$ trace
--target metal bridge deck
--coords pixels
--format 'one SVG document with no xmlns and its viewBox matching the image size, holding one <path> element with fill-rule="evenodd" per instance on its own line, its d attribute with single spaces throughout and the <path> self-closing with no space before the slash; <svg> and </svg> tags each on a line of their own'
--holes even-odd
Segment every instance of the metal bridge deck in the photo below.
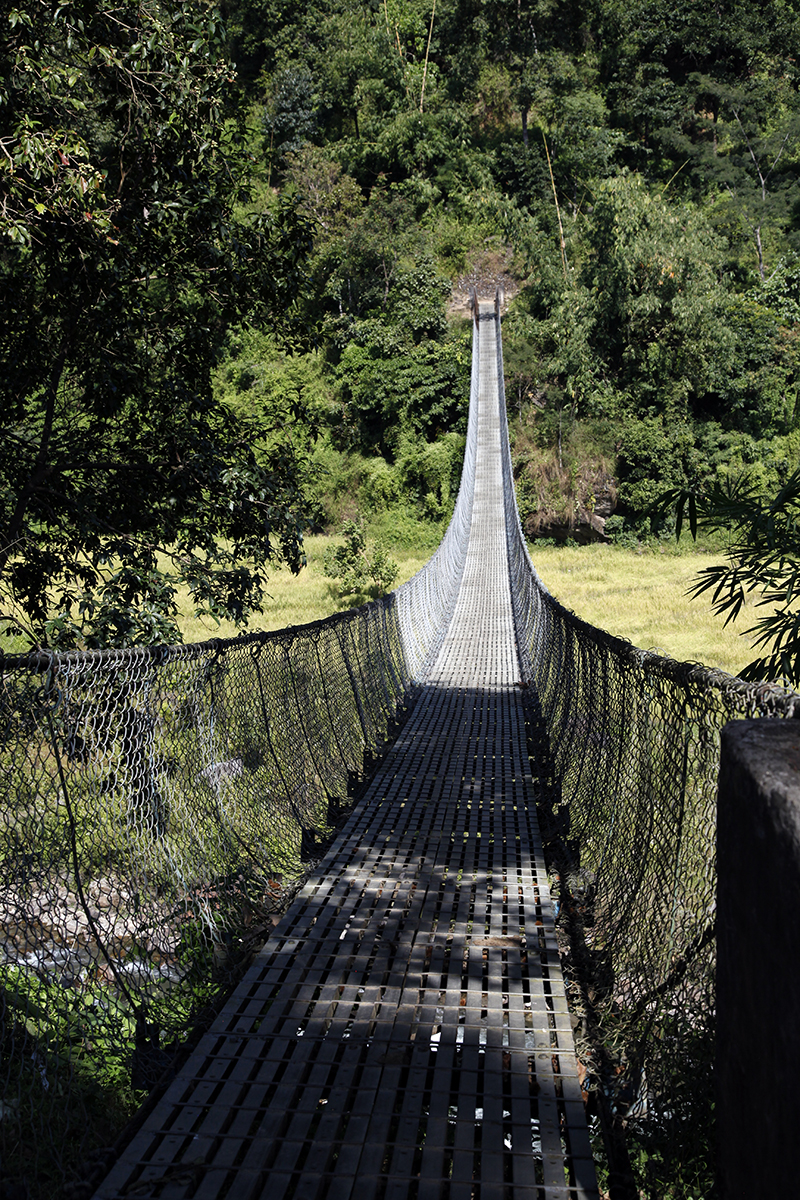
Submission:
<svg viewBox="0 0 800 1200">
<path fill-rule="evenodd" d="M 137 1197 L 254 1200 L 548 1200 L 598 1196 L 531 788 L 512 618 L 503 521 L 494 311 L 483 305 L 479 434 L 475 498 L 468 555 L 456 610 L 436 664 L 391 755 L 323 864 L 304 887 L 213 1026 L 96 1194 L 98 1200 Z"/>
</svg>

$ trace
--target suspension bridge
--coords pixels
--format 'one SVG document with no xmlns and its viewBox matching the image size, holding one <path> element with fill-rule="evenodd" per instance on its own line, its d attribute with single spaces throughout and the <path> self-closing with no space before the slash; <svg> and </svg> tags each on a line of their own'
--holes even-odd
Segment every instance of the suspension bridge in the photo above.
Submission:
<svg viewBox="0 0 800 1200">
<path fill-rule="evenodd" d="M 358 1197 L 362 1200 L 491 1196 L 591 1197 L 597 1192 L 530 777 L 505 542 L 494 305 L 481 305 L 478 326 L 477 456 L 468 547 L 452 619 L 397 744 L 330 852 L 302 889 L 216 1022 L 96 1195 L 97 1199 L 158 1193 L 168 1181 L 170 1196 Z"/>
<path fill-rule="evenodd" d="M 642 651 L 581 622 L 548 595 L 531 565 L 516 509 L 503 388 L 500 303 L 475 303 L 470 413 L 461 485 L 451 525 L 430 564 L 388 598 L 310 626 L 200 645 L 85 654 L 35 654 L 2 661 L 0 815 L 2 1182 L 48 1198 L 59 1189 L 96 1198 L 366 1200 L 577 1200 L 598 1195 L 586 1114 L 588 1096 L 610 1146 L 626 1121 L 648 1124 L 676 1161 L 708 1147 L 714 994 L 715 802 L 720 726 L 735 715 L 791 716 L 796 697 Z M 135 1088 L 162 1084 L 136 1133 L 110 1150 L 103 1143 L 103 1082 L 130 1071 Z M 193 1027 L 205 1030 L 175 1073 L 170 1064 Z M 545 855 L 558 893 L 550 897 Z"/>
</svg>

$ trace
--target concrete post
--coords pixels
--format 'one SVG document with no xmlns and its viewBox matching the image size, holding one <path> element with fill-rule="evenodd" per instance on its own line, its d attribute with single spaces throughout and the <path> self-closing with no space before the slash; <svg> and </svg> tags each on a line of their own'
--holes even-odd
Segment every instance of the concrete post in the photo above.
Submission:
<svg viewBox="0 0 800 1200">
<path fill-rule="evenodd" d="M 723 728 L 717 835 L 717 1135 L 718 1177 L 721 1200 L 756 1200 L 798 1194 L 798 1145 L 800 1130 L 800 722 L 764 719 L 734 722 Z"/>
</svg>

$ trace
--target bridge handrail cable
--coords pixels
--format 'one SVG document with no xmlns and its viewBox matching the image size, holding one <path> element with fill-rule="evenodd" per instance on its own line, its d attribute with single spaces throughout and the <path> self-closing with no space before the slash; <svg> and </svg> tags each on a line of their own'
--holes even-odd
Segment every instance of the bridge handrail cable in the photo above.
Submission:
<svg viewBox="0 0 800 1200">
<path fill-rule="evenodd" d="M 474 337 L 470 410 L 461 483 L 451 523 L 434 557 L 414 578 L 384 599 L 303 627 L 184 646 L 63 654 L 40 652 L 0 660 L 0 1006 L 3 1168 L 12 1180 L 48 1162 L 69 1179 L 68 1151 L 79 1154 L 90 1129 L 85 1106 L 95 1102 L 77 1083 L 88 1062 L 97 1076 L 131 1074 L 136 1089 L 152 1085 L 190 1030 L 213 1007 L 320 856 L 425 679 L 452 617 L 466 558 L 475 483 L 479 338 Z M 713 1018 L 714 827 L 720 725 L 735 716 L 793 716 L 798 699 L 773 687 L 748 685 L 712 670 L 647 653 L 582 622 L 547 593 L 531 562 L 516 506 L 505 404 L 501 394 L 502 461 L 507 550 L 520 663 L 544 844 L 559 881 L 563 948 L 582 1054 L 614 1120 L 651 1114 L 677 1138 L 688 1100 L 664 1109 L 663 1096 L 685 1097 L 688 1060 L 695 1080 L 710 1070 L 708 1034 Z M 499 297 L 495 309 L 500 388 L 503 380 Z"/>
</svg>

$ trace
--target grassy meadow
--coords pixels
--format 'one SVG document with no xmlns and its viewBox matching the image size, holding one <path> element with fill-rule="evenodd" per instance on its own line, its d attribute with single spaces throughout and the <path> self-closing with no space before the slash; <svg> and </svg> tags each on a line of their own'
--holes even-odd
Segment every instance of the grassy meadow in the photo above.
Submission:
<svg viewBox="0 0 800 1200">
<path fill-rule="evenodd" d="M 294 625 L 306 624 L 329 616 L 336 612 L 369 601 L 370 595 L 340 597 L 335 580 L 325 576 L 321 565 L 326 547 L 342 543 L 343 538 L 318 535 L 305 537 L 305 544 L 308 566 L 295 576 L 286 568 L 272 571 L 267 587 L 268 597 L 264 605 L 264 612 L 253 617 L 249 629 L 270 631 Z M 235 637 L 240 631 L 230 621 L 217 623 L 208 618 L 200 619 L 195 616 L 189 595 L 185 593 L 179 600 L 179 622 L 185 642 L 195 642 L 217 637 Z M 412 577 L 430 557 L 430 551 L 391 548 L 389 552 L 400 568 L 395 586 Z"/>
<path fill-rule="evenodd" d="M 715 616 L 707 600 L 690 600 L 686 592 L 698 570 L 721 560 L 718 555 L 694 549 L 689 543 L 678 548 L 672 545 L 632 549 L 602 544 L 568 547 L 532 545 L 532 559 L 547 589 L 564 605 L 585 620 L 646 649 L 652 649 L 682 661 L 697 661 L 735 674 L 754 656 L 747 639 L 738 632 L 752 623 L 751 612 L 744 611 L 736 624 L 725 628 L 723 618 Z M 251 629 L 273 630 L 314 621 L 366 600 L 370 596 L 340 597 L 335 582 L 322 573 L 322 560 L 326 546 L 339 540 L 319 535 L 306 538 L 308 566 L 296 577 L 287 570 L 276 571 L 270 578 L 265 612 L 253 619 Z M 195 618 L 187 595 L 181 605 L 181 626 L 186 642 L 237 635 L 235 626 Z M 389 549 L 400 568 L 397 585 L 410 577 L 429 559 L 429 550 Z"/>
<path fill-rule="evenodd" d="M 719 554 L 696 548 L 688 541 L 677 547 L 673 544 L 632 549 L 600 543 L 588 546 L 530 545 L 531 557 L 544 585 L 566 607 L 585 620 L 637 645 L 683 661 L 696 661 L 736 674 L 755 656 L 748 638 L 740 633 L 755 621 L 756 609 L 745 609 L 736 623 L 725 628 L 723 618 L 715 616 L 707 599 L 690 600 L 686 593 L 698 570 L 722 560 Z M 296 577 L 287 569 L 275 569 L 269 579 L 263 613 L 254 615 L 248 631 L 270 631 L 309 623 L 370 600 L 370 594 L 341 597 L 335 581 L 322 573 L 325 548 L 343 539 L 316 534 L 305 539 L 308 564 Z M 188 591 L 178 596 L 178 621 L 185 643 L 237 636 L 241 631 L 229 622 L 196 617 Z M 399 568 L 396 586 L 410 578 L 427 562 L 436 544 L 426 528 L 420 546 L 410 549 L 408 536 L 398 548 L 381 529 L 382 539 Z M 9 638 L 2 646 L 6 653 L 24 652 L 25 644 Z"/>
<path fill-rule="evenodd" d="M 691 599 L 685 594 L 699 570 L 722 561 L 722 556 L 681 545 L 680 550 L 673 545 L 646 547 L 635 550 L 600 543 L 588 546 L 574 547 L 530 546 L 531 557 L 543 583 L 560 602 L 583 619 L 645 649 L 651 649 L 681 661 L 701 662 L 735 675 L 756 656 L 742 631 L 754 623 L 755 609 L 745 609 L 734 624 L 724 627 L 724 618 L 714 614 L 707 598 Z"/>
</svg>

